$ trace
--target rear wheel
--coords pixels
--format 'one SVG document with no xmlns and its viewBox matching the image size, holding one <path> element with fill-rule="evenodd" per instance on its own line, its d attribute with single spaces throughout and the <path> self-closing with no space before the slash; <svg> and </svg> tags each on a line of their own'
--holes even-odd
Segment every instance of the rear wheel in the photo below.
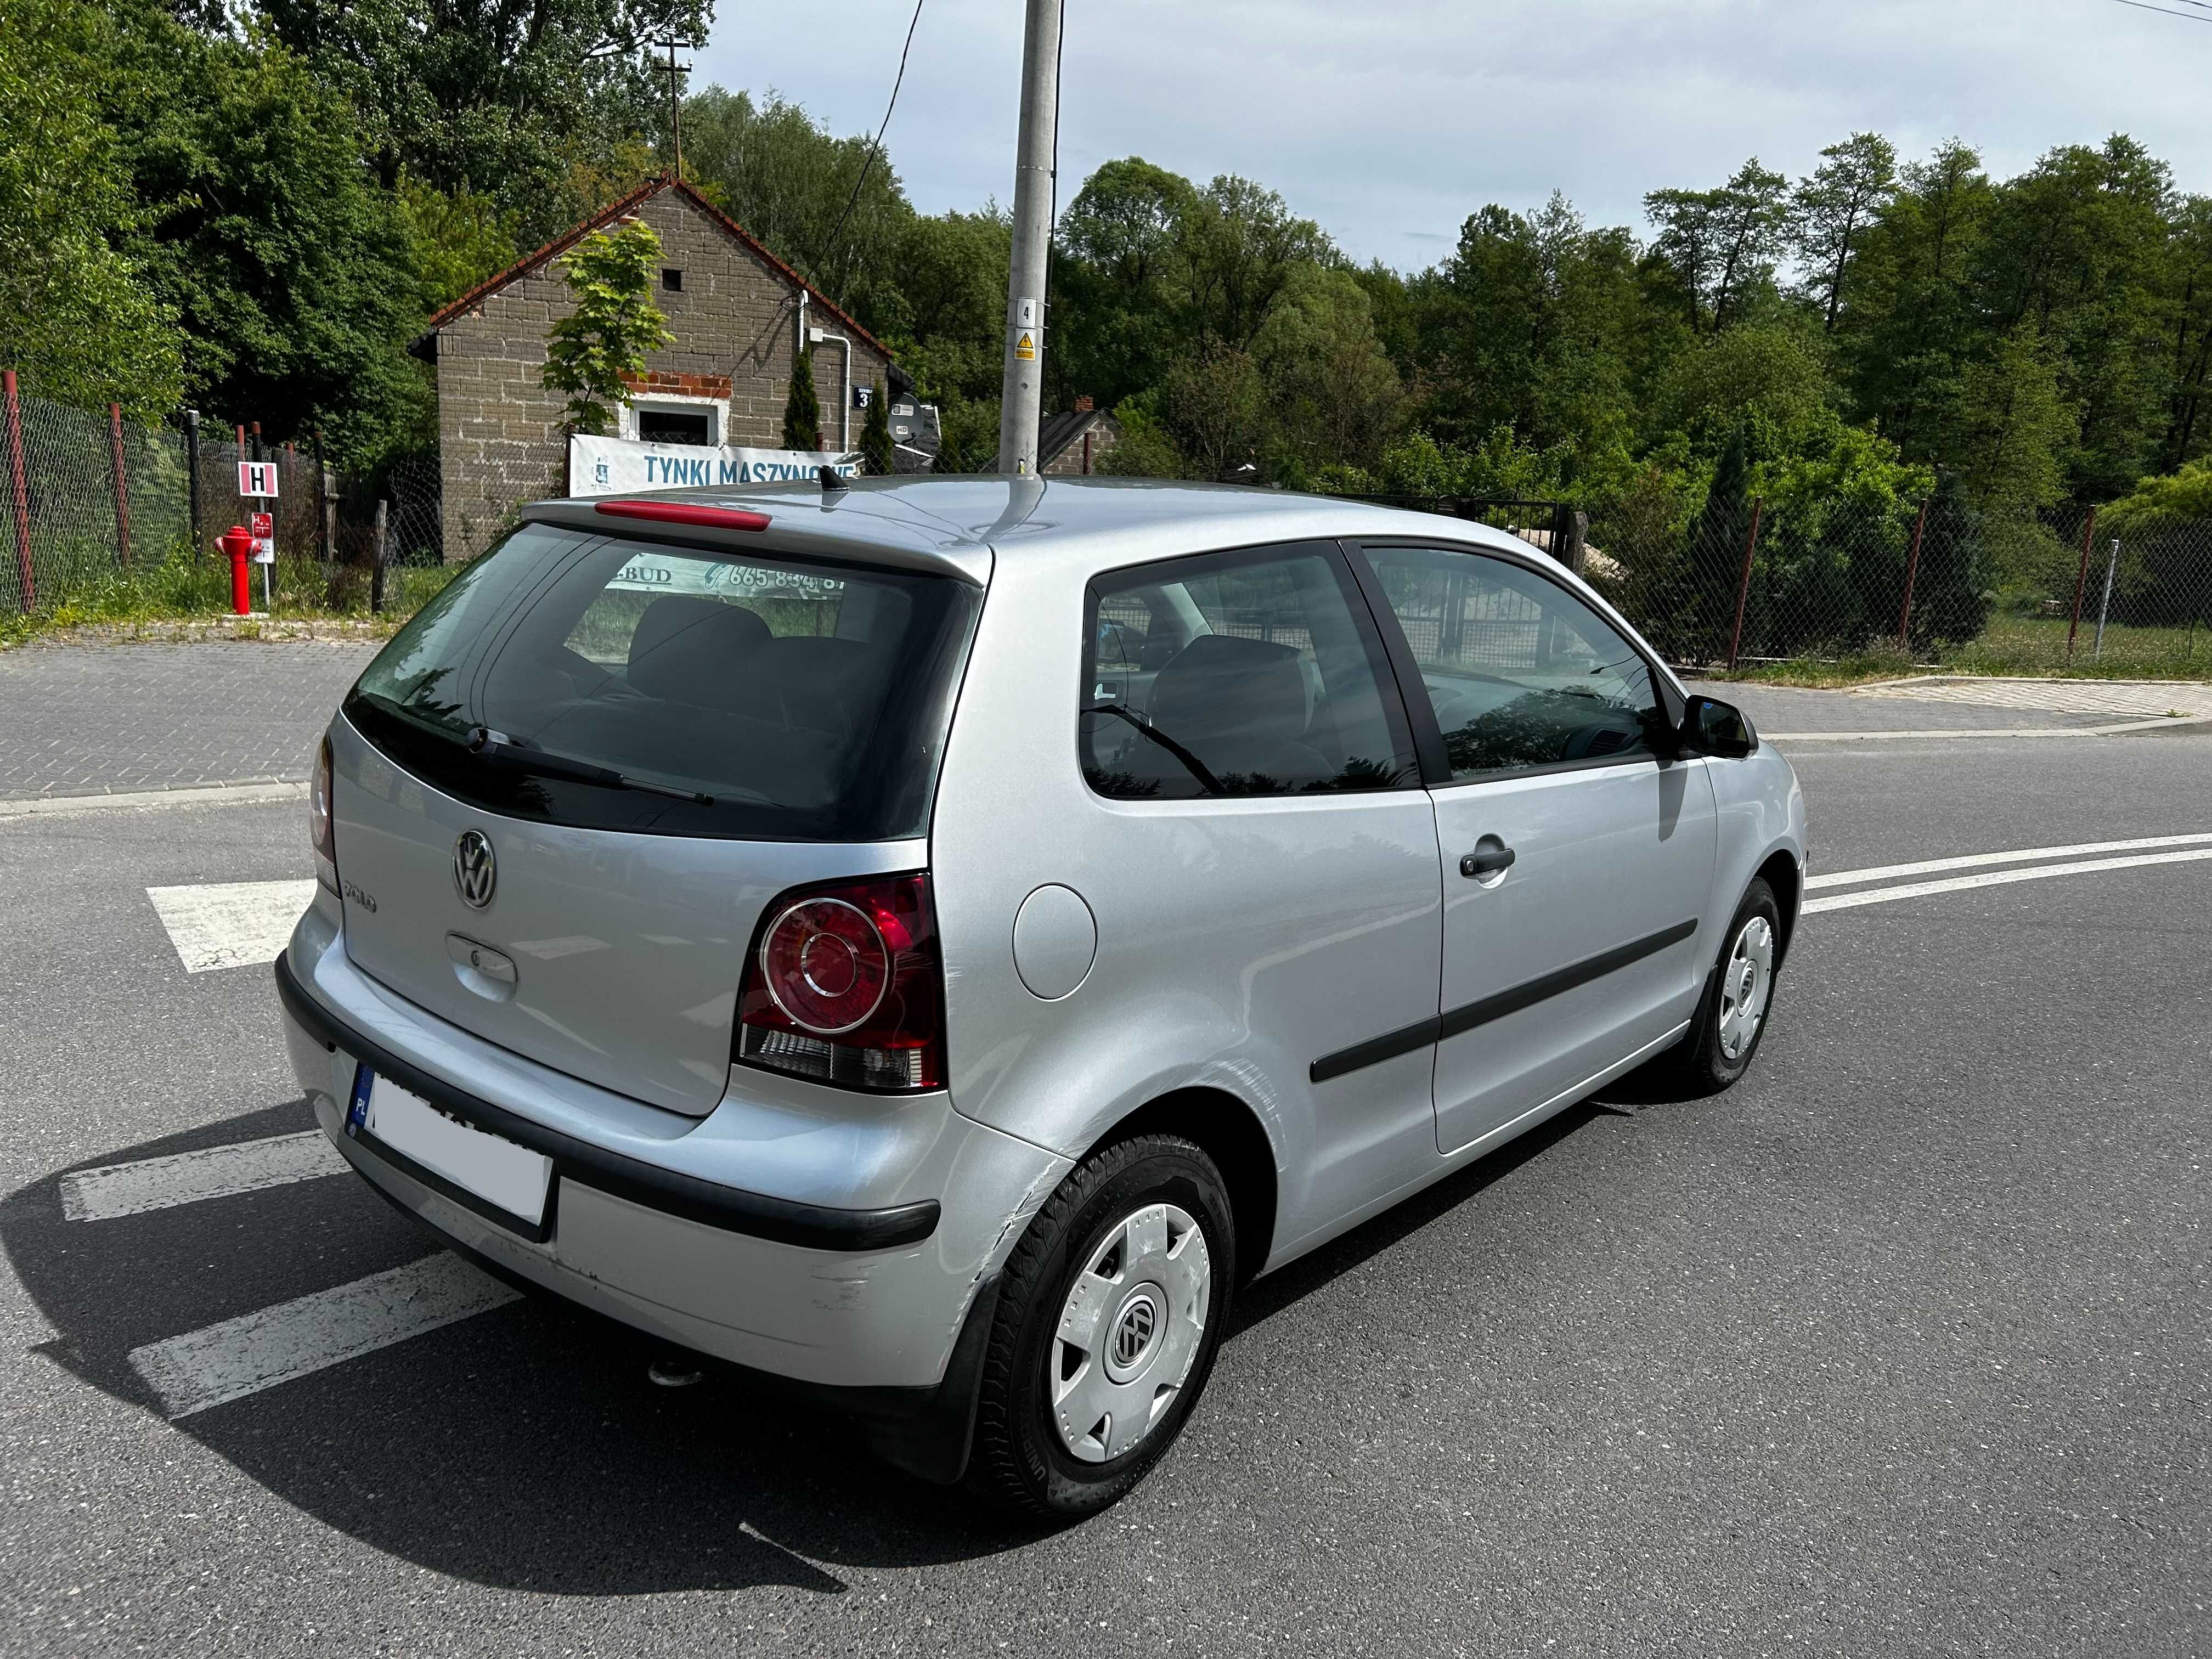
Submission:
<svg viewBox="0 0 2212 1659">
<path fill-rule="evenodd" d="M 1237 1245 L 1224 1182 L 1206 1152 L 1182 1137 L 1151 1134 L 1106 1146 L 1073 1170 L 1037 1214 L 1007 1264 L 987 1352 L 968 1483 L 982 1496 L 1035 1516 L 1073 1518 L 1099 1510 L 1128 1491 L 1166 1453 L 1210 1373 L 1234 1279 Z"/>
<path fill-rule="evenodd" d="M 1762 878 L 1751 882 L 1727 931 L 1692 1028 L 1671 1059 L 1679 1080 L 1694 1093 L 1715 1094 L 1733 1085 L 1748 1069 L 1767 1027 L 1781 944 L 1779 909 L 1772 890 Z"/>
</svg>

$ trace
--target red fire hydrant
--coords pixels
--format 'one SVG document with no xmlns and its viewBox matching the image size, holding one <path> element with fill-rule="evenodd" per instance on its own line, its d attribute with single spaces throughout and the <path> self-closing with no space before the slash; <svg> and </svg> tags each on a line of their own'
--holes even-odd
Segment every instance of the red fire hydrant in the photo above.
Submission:
<svg viewBox="0 0 2212 1659">
<path fill-rule="evenodd" d="M 246 527 L 234 525 L 221 536 L 219 544 L 230 559 L 232 601 L 234 615 L 246 616 L 251 611 L 249 562 L 253 548 L 253 538 Z"/>
</svg>

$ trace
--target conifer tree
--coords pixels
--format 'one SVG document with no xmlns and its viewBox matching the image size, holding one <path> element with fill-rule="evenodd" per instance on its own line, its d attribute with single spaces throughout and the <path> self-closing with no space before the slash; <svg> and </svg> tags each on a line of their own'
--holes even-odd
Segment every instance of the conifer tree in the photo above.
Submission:
<svg viewBox="0 0 2212 1659">
<path fill-rule="evenodd" d="M 782 427 L 783 447 L 787 450 L 810 452 L 819 451 L 821 445 L 819 403 L 814 383 L 811 348 L 802 349 L 795 357 L 789 383 Z"/>
<path fill-rule="evenodd" d="M 894 447 L 889 425 L 887 402 L 884 386 L 879 381 L 875 385 L 866 416 L 860 440 L 860 451 L 866 472 L 872 476 L 888 476 L 895 471 Z"/>
</svg>

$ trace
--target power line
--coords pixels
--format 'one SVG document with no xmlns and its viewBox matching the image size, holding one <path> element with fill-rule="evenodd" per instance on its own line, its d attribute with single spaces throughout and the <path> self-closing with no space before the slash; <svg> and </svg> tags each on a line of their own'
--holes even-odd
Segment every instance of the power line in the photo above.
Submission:
<svg viewBox="0 0 2212 1659">
<path fill-rule="evenodd" d="M 882 143 L 902 86 L 911 45 L 925 0 L 917 0 L 906 36 L 885 114 L 876 136 L 864 158 L 863 166 L 839 219 L 824 244 L 823 250 L 817 264 L 826 279 L 828 258 L 833 252 Z"/>
<path fill-rule="evenodd" d="M 2212 23 L 2212 16 L 2193 12 L 2173 10 L 2166 7 L 2145 3 L 2145 0 L 2115 0 L 2115 3 L 2195 21 Z M 2185 0 L 2185 3 L 2199 4 L 2200 0 Z M 2212 11 L 2212 6 L 2207 6 L 2206 10 Z"/>
</svg>

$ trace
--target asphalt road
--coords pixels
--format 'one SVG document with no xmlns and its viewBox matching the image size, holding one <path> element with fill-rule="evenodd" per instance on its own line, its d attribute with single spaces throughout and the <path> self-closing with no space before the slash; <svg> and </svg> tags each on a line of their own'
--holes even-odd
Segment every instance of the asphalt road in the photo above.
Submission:
<svg viewBox="0 0 2212 1659">
<path fill-rule="evenodd" d="M 307 877 L 302 810 L 294 802 L 0 817 L 0 1653 L 451 1654 L 2201 1654 L 2212 1648 L 2212 1194 L 2206 1149 L 2212 861 L 2131 867 L 1912 897 L 1807 917 L 1754 1073 L 1729 1095 L 1685 1103 L 1620 1087 L 1243 1297 L 1204 1404 L 1173 1455 L 1130 1500 L 1082 1527 L 1037 1538 L 872 1462 L 839 1427 L 711 1381 L 679 1392 L 650 1387 L 640 1343 L 560 1307 L 526 1300 L 170 1422 L 128 1362 L 133 1349 L 424 1258 L 425 1241 L 350 1176 L 310 1180 L 102 1220 L 66 1218 L 63 1174 L 307 1127 L 280 1048 L 265 968 L 185 973 L 147 888 Z M 1818 873 L 2011 848 L 2212 832 L 2212 727 L 2139 737 L 1864 740 L 1793 750 L 1809 797 Z"/>
</svg>

